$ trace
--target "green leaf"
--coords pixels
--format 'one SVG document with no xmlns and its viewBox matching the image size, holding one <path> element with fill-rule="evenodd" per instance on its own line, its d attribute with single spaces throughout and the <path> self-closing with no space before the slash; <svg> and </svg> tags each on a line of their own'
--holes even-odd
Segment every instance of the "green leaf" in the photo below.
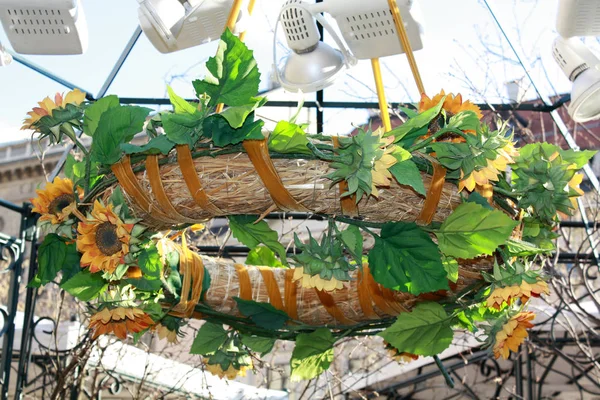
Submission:
<svg viewBox="0 0 600 400">
<path fill-rule="evenodd" d="M 254 115 L 252 112 L 245 120 L 242 126 L 238 128 L 232 128 L 224 117 L 220 114 L 215 114 L 211 115 L 204 120 L 203 126 L 204 136 L 211 138 L 216 146 L 223 147 L 232 144 L 236 144 L 249 139 L 261 140 L 265 138 L 262 132 L 262 128 L 265 123 L 261 120 L 254 121 Z"/>
<path fill-rule="evenodd" d="M 187 101 L 181 97 L 177 95 L 169 85 L 167 85 L 167 90 L 171 104 L 173 105 L 175 115 L 176 114 L 196 114 L 198 111 L 197 104 L 191 103 Z"/>
<path fill-rule="evenodd" d="M 448 288 L 447 274 L 441 262 L 441 256 L 437 246 L 425 232 L 414 223 L 391 222 L 383 225 L 380 236 L 375 238 L 375 244 L 368 254 L 369 265 L 374 278 L 379 283 L 388 288 L 418 295 L 422 293 L 435 291 Z"/>
<path fill-rule="evenodd" d="M 77 251 L 77 247 L 75 243 L 67 244 L 65 258 L 61 270 L 62 272 L 61 285 L 81 271 L 80 260 L 81 256 L 79 252 Z"/>
<path fill-rule="evenodd" d="M 480 124 L 479 118 L 475 112 L 470 110 L 466 110 L 458 113 L 450 117 L 447 126 L 448 128 L 452 128 L 464 131 L 468 130 L 473 131 L 477 130 Z"/>
<path fill-rule="evenodd" d="M 236 216 L 229 216 L 229 226 L 232 232 L 233 236 L 243 244 L 251 249 L 256 248 L 259 244 L 263 244 L 273 251 L 274 253 L 278 254 L 282 262 L 286 263 L 286 253 L 285 249 L 278 240 L 278 234 L 268 226 L 268 224 L 263 220 L 257 223 L 254 223 L 258 217 L 250 215 L 240 215 Z"/>
<path fill-rule="evenodd" d="M 162 286 L 161 280 L 155 278 L 151 279 L 147 278 L 130 278 L 125 280 L 125 282 L 134 286 L 136 289 L 149 292 L 155 292 L 159 290 Z"/>
<path fill-rule="evenodd" d="M 151 110 L 147 108 L 134 106 L 110 108 L 103 113 L 94 134 L 94 138 L 90 152 L 94 160 L 106 165 L 111 165 L 119 161 L 121 154 L 120 144 L 130 142 L 136 134 L 142 131 L 145 120 Z"/>
<path fill-rule="evenodd" d="M 553 249 L 541 248 L 532 243 L 526 241 L 515 239 L 508 239 L 506 243 L 508 251 L 513 256 L 523 257 L 538 254 L 543 254 L 552 252 Z"/>
<path fill-rule="evenodd" d="M 109 109 L 115 108 L 120 106 L 119 98 L 115 95 L 111 95 L 102 98 L 96 101 L 92 104 L 87 107 L 84 112 L 84 124 L 83 128 L 84 133 L 90 136 L 93 136 L 98 126 L 100 120 L 103 113 Z"/>
<path fill-rule="evenodd" d="M 357 226 L 353 225 L 349 225 L 345 230 L 340 233 L 340 237 L 344 245 L 352 254 L 358 261 L 361 259 L 363 250 L 363 239 L 360 230 Z"/>
<path fill-rule="evenodd" d="M 453 258 L 449 257 L 443 257 L 442 261 L 445 271 L 446 271 L 448 280 L 449 280 L 455 283 L 457 282 L 459 275 L 459 266 L 457 260 Z"/>
<path fill-rule="evenodd" d="M 255 97 L 250 99 L 250 103 L 244 105 L 229 107 L 227 108 L 219 114 L 224 117 L 232 128 L 240 128 L 249 115 L 253 112 L 258 108 L 264 105 L 268 100 L 264 97 Z"/>
<path fill-rule="evenodd" d="M 82 161 L 78 162 L 73 155 L 69 153 L 65 162 L 63 169 L 65 176 L 70 179 L 74 182 L 76 182 L 86 174 L 80 175 L 80 172 L 84 172 L 85 167 Z"/>
<path fill-rule="evenodd" d="M 275 257 L 275 253 L 268 248 L 264 246 L 259 246 L 249 251 L 245 263 L 246 265 L 267 266 L 275 268 L 280 268 L 285 266 Z"/>
<path fill-rule="evenodd" d="M 431 144 L 432 149 L 436 152 L 436 157 L 443 166 L 451 170 L 456 170 L 461 169 L 464 159 L 471 157 L 471 149 L 467 143 L 449 143 L 441 142 Z M 472 171 L 467 171 L 465 173 L 469 173 Z"/>
<path fill-rule="evenodd" d="M 296 381 L 312 379 L 317 377 L 323 372 L 329 368 L 334 356 L 333 346 L 335 339 L 328 328 L 319 328 L 310 334 L 302 333 L 297 336 L 296 345 L 292 353 L 290 362 L 291 370 L 290 381 Z"/>
<path fill-rule="evenodd" d="M 436 233 L 439 247 L 443 254 L 458 258 L 469 259 L 484 254 L 491 255 L 498 246 L 505 243 L 518 223 L 500 211 L 487 209 L 475 203 L 462 203 L 454 211 L 444 222 Z"/>
<path fill-rule="evenodd" d="M 108 283 L 102 278 L 102 273 L 100 272 L 91 274 L 88 269 L 84 269 L 65 282 L 60 285 L 60 287 L 75 297 L 82 301 L 89 301 L 95 298 L 108 287 Z"/>
<path fill-rule="evenodd" d="M 168 139 L 167 135 L 161 135 L 151 139 L 145 144 L 141 146 L 135 145 L 128 143 L 122 143 L 120 146 L 121 150 L 126 154 L 139 154 L 150 155 L 161 154 L 166 155 L 172 150 L 175 145 L 175 143 Z"/>
<path fill-rule="evenodd" d="M 305 132 L 298 125 L 285 121 L 279 121 L 269 137 L 269 149 L 276 152 L 284 154 L 290 153 L 311 154 L 310 150 L 307 146 L 309 142 Z"/>
<path fill-rule="evenodd" d="M 450 346 L 453 338 L 453 332 L 451 326 L 451 318 L 449 318 L 442 306 L 436 303 L 418 303 L 411 313 L 401 313 L 393 324 L 378 335 L 399 351 L 424 356 L 433 356 L 440 353 Z"/>
<path fill-rule="evenodd" d="M 420 130 L 428 125 L 439 113 L 445 100 L 445 95 L 437 105 L 409 119 L 403 124 L 384 134 L 384 137 L 395 136 L 395 143 L 399 142 L 409 134 Z"/>
<path fill-rule="evenodd" d="M 398 162 L 388 169 L 392 174 L 399 184 L 406 185 L 410 186 L 418 193 L 422 195 L 426 195 L 426 192 L 421 174 L 417 166 L 413 161 L 409 160 L 404 160 L 406 161 Z"/>
<path fill-rule="evenodd" d="M 260 80 L 260 74 L 251 50 L 227 29 L 222 35 L 216 55 L 210 58 L 206 64 L 208 72 L 204 80 L 195 80 L 193 84 L 198 96 L 202 96 L 206 92 L 210 97 L 209 105 L 214 106 L 219 103 L 223 103 L 229 106 L 236 106 L 248 104 L 251 98 L 257 94 Z"/>
<path fill-rule="evenodd" d="M 52 233 L 46 236 L 38 251 L 38 269 L 37 276 L 39 277 L 41 285 L 45 285 L 53 280 L 61 269 L 65 260 L 67 252 L 67 245 L 61 237 Z"/>
<path fill-rule="evenodd" d="M 191 149 L 202 135 L 202 126 L 204 119 L 203 114 L 170 114 L 166 113 L 161 115 L 162 124 L 167 138 L 173 143 L 187 145 L 189 145 Z"/>
<path fill-rule="evenodd" d="M 268 303 L 257 302 L 243 299 L 237 297 L 233 297 L 237 304 L 239 311 L 245 316 L 249 318 L 258 326 L 267 329 L 276 330 L 282 328 L 286 322 L 291 318 L 283 311 L 277 309 Z"/>
<path fill-rule="evenodd" d="M 254 352 L 261 353 L 260 356 L 263 357 L 271 351 L 275 343 L 275 339 L 266 337 L 253 336 L 242 334 L 240 336 L 242 343 Z"/>
<path fill-rule="evenodd" d="M 160 255 L 155 245 L 146 249 L 142 249 L 138 258 L 138 264 L 144 276 L 148 278 L 152 278 L 156 279 L 160 278 L 161 274 L 162 264 Z"/>
<path fill-rule="evenodd" d="M 469 202 L 478 204 L 483 207 L 491 210 L 495 209 L 488 203 L 487 199 L 482 196 L 482 195 L 474 191 L 469 196 L 466 201 Z"/>
<path fill-rule="evenodd" d="M 220 349 L 227 339 L 227 334 L 222 325 L 209 322 L 205 322 L 198 331 L 198 332 L 191 346 L 190 354 L 208 355 L 215 352 Z"/>
<path fill-rule="evenodd" d="M 581 150 L 577 151 L 570 149 L 566 150 L 562 149 L 559 149 L 559 153 L 560 153 L 564 161 L 568 162 L 570 164 L 576 164 L 576 169 L 580 169 L 588 163 L 589 161 L 597 152 L 596 150 Z"/>
</svg>

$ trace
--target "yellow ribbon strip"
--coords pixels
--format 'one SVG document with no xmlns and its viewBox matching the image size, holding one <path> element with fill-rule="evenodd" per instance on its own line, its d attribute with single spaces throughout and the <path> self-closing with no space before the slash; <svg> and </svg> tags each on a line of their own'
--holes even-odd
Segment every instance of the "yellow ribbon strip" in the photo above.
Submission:
<svg viewBox="0 0 600 400">
<path fill-rule="evenodd" d="M 428 189 L 426 198 L 423 207 L 419 216 L 417 219 L 417 223 L 426 225 L 430 223 L 437 210 L 445 182 L 446 173 L 446 169 L 436 162 L 432 162 L 433 166 L 433 174 L 431 183 Z"/>
<path fill-rule="evenodd" d="M 185 145 L 177 145 L 176 147 L 178 163 L 185 182 L 192 197 L 198 206 L 213 215 L 223 215 L 224 213 L 210 201 L 203 188 L 199 177 L 196 171 L 192 155 L 189 146 Z"/>
<path fill-rule="evenodd" d="M 283 211 L 296 211 L 307 212 L 310 211 L 297 201 L 293 197 L 284 186 L 276 170 L 270 157 L 266 140 L 244 140 L 243 146 L 247 153 L 250 160 L 275 204 Z"/>
<path fill-rule="evenodd" d="M 268 293 L 269 299 L 270 304 L 277 309 L 285 311 L 285 308 L 282 300 L 281 293 L 279 289 L 278 284 L 274 276 L 272 268 L 264 266 L 257 266 L 261 274 L 266 288 Z"/>
<path fill-rule="evenodd" d="M 239 297 L 242 299 L 252 301 L 252 287 L 248 271 L 246 266 L 242 264 L 233 264 L 236 270 L 238 275 L 239 291 Z"/>
<path fill-rule="evenodd" d="M 285 298 L 285 311 L 289 317 L 293 319 L 298 320 L 297 306 L 297 281 L 293 281 L 294 269 L 287 269 L 285 276 L 284 296 Z"/>
<path fill-rule="evenodd" d="M 128 155 L 124 157 L 117 163 L 111 166 L 111 168 L 119 183 L 132 200 L 142 209 L 152 217 L 159 221 L 171 224 L 172 222 L 172 218 L 165 214 L 158 206 L 153 203 L 142 189 L 132 169 L 129 156 Z"/>
<path fill-rule="evenodd" d="M 179 213 L 176 208 L 175 208 L 166 194 L 161 178 L 158 160 L 158 155 L 149 155 L 146 159 L 146 169 L 148 178 L 154 195 L 160 206 L 165 212 L 173 217 L 173 219 L 177 219 L 176 223 L 194 223 L 198 221 L 186 217 Z"/>
<path fill-rule="evenodd" d="M 335 301 L 332 296 L 328 292 L 316 289 L 314 289 L 320 301 L 329 314 L 342 324 L 345 325 L 351 325 L 356 323 L 353 319 L 347 318 L 335 303 Z"/>
</svg>

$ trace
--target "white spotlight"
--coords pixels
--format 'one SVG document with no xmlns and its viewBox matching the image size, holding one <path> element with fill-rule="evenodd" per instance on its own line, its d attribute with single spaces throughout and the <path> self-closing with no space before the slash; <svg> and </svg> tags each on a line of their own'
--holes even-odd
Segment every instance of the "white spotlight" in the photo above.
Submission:
<svg viewBox="0 0 600 400">
<path fill-rule="evenodd" d="M 226 24 L 229 12 L 233 4 L 233 0 L 188 0 L 184 2 L 177 0 L 138 0 L 140 4 L 138 14 L 140 25 L 145 34 L 156 49 L 162 53 L 168 53 L 196 46 L 219 39 Z M 242 7 L 238 19 L 234 33 L 243 31 L 243 21 L 247 15 L 246 7 Z"/>
<path fill-rule="evenodd" d="M 87 49 L 88 39 L 87 24 L 80 0 L 0 0 L 0 19 L 9 40 L 15 52 L 25 54 L 48 55 L 63 55 L 82 54 Z"/>
<path fill-rule="evenodd" d="M 569 106 L 568 111 L 572 119 L 577 122 L 584 122 L 595 119 L 600 118 L 600 71 L 598 68 L 600 60 L 592 54 L 590 50 L 578 39 L 575 38 L 567 39 L 560 37 L 554 40 L 553 49 L 553 56 L 565 74 L 573 84 L 571 94 L 571 102 Z"/>
</svg>

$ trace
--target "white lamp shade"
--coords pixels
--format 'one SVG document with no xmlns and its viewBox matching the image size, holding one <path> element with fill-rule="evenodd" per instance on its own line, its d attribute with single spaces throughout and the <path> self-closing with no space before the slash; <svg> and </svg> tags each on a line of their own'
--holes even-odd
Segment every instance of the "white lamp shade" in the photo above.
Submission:
<svg viewBox="0 0 600 400">
<path fill-rule="evenodd" d="M 25 54 L 48 55 L 65 55 L 82 54 L 87 49 L 88 41 L 87 23 L 80 0 L 0 0 L 0 19 L 9 40 L 15 52 Z"/>
<path fill-rule="evenodd" d="M 600 72 L 595 68 L 590 68 L 583 72 L 574 80 L 571 95 L 571 102 L 568 108 L 569 113 L 572 119 L 577 122 L 585 122 L 600 118 Z"/>
<path fill-rule="evenodd" d="M 564 37 L 581 36 L 596 36 L 600 35 L 600 1 L 596 0 L 560 0 L 557 16 L 556 28 L 559 34 Z"/>
<path fill-rule="evenodd" d="M 309 52 L 300 54 L 293 52 L 287 57 L 282 71 L 278 78 L 283 88 L 289 91 L 295 92 L 299 91 L 306 92 L 312 92 L 320 90 L 332 84 L 337 77 L 344 69 L 344 59 L 341 52 L 322 42 L 318 42 L 314 50 Z"/>
</svg>

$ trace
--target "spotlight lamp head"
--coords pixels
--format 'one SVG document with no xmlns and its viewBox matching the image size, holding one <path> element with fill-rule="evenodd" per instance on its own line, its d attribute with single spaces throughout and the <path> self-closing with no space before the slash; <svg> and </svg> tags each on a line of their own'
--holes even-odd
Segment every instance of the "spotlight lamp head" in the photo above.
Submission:
<svg viewBox="0 0 600 400">
<path fill-rule="evenodd" d="M 576 122 L 585 122 L 600 118 L 600 71 L 598 68 L 600 62 L 582 42 L 576 38 L 566 39 L 562 37 L 558 37 L 553 44 L 553 54 L 554 58 L 565 74 L 573 84 L 571 94 L 571 102 L 568 108 L 568 111 L 572 119 Z"/>
<path fill-rule="evenodd" d="M 80 0 L 0 0 L 0 20 L 10 43 L 15 52 L 23 54 L 46 55 L 70 55 L 81 54 L 86 51 L 88 43 L 88 35 L 87 24 Z"/>
<path fill-rule="evenodd" d="M 306 4 L 299 0 L 288 0 L 281 9 L 275 29 L 275 34 L 273 46 L 274 68 L 276 79 L 284 89 L 294 92 L 312 92 L 320 90 L 332 84 L 345 68 L 355 64 L 356 60 L 348 51 L 339 37 L 320 13 L 315 4 Z M 292 51 L 285 60 L 281 71 L 278 65 L 276 51 L 276 42 L 277 27 L 281 22 L 288 46 Z M 320 23 L 334 39 L 339 49 L 335 49 L 320 40 L 320 36 L 317 28 L 316 21 Z"/>
<path fill-rule="evenodd" d="M 226 23 L 229 12 L 233 4 L 233 0 L 189 0 L 185 1 L 173 0 L 138 0 L 139 4 L 138 15 L 140 26 L 148 39 L 157 50 L 162 53 L 169 53 L 196 46 L 213 41 L 219 38 Z M 246 7 L 241 8 L 234 33 L 243 30 L 243 23 L 246 18 Z"/>
</svg>

